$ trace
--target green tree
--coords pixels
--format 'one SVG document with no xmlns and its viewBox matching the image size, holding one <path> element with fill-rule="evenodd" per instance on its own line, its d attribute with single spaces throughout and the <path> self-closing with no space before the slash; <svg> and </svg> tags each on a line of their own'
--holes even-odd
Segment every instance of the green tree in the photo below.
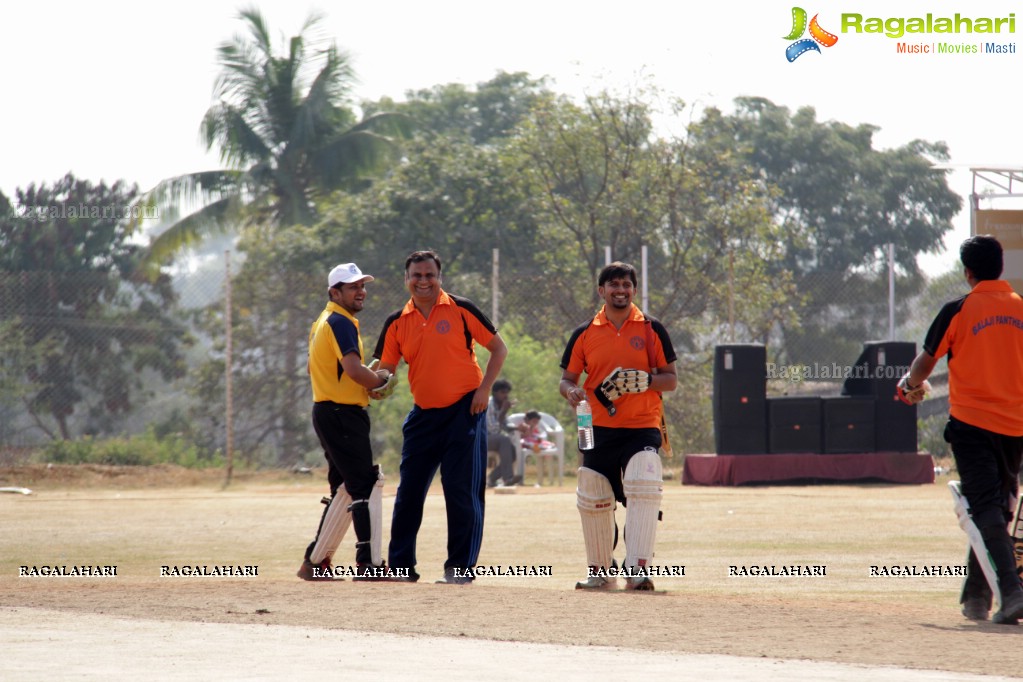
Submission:
<svg viewBox="0 0 1023 682">
<path fill-rule="evenodd" d="M 610 246 L 613 258 L 640 265 L 642 246 L 648 246 L 649 312 L 666 323 L 680 356 L 678 368 L 687 392 L 709 389 L 706 349 L 738 328 L 743 339 L 764 337 L 779 319 L 789 319 L 793 290 L 787 274 L 771 270 L 766 264 L 780 257 L 780 232 L 771 219 L 768 191 L 736 155 L 689 139 L 657 136 L 652 121 L 654 112 L 641 93 L 623 98 L 605 92 L 585 99 L 581 105 L 559 98 L 550 98 L 534 110 L 515 143 L 535 206 L 547 277 L 538 296 L 553 311 L 546 338 L 556 338 L 591 315 L 598 306 L 596 275 L 605 263 L 605 246 Z M 677 444 L 685 449 L 705 447 L 710 435 L 705 410 L 699 405 L 669 400 L 666 404 L 673 422 L 686 437 Z M 676 101 L 672 112 L 679 116 L 685 107 Z"/>
<path fill-rule="evenodd" d="M 735 114 L 727 115 L 713 108 L 706 111 L 698 128 L 703 140 L 720 150 L 733 149 L 752 166 L 765 184 L 779 191 L 772 194 L 771 212 L 787 236 L 782 254 L 770 265 L 774 270 L 792 273 L 804 298 L 801 329 L 785 328 L 785 352 L 797 362 L 831 361 L 841 357 L 855 358 L 863 341 L 887 335 L 887 275 L 886 244 L 894 244 L 899 277 L 897 287 L 904 302 L 924 284 L 915 256 L 938 251 L 962 200 L 947 186 L 947 171 L 935 168 L 935 163 L 949 160 L 945 143 L 916 140 L 896 149 L 880 150 L 874 148 L 875 125 L 817 121 L 815 109 L 806 106 L 793 112 L 764 98 L 737 98 Z"/>
<path fill-rule="evenodd" d="M 316 444 L 309 425 L 310 389 L 304 361 L 294 381 L 282 380 L 296 374 L 289 365 L 299 355 L 292 331 L 302 328 L 302 343 L 307 339 L 308 329 L 326 301 L 326 274 L 334 263 L 324 259 L 323 246 L 312 228 L 298 225 L 283 229 L 251 227 L 243 233 L 238 247 L 247 255 L 232 280 L 232 320 L 234 415 L 235 445 L 250 464 L 282 463 L 294 464 Z M 225 392 L 225 324 L 223 303 L 219 302 L 205 308 L 199 316 L 200 327 L 213 341 L 209 357 L 193 368 L 191 387 L 195 400 L 190 417 L 201 426 L 200 433 L 218 433 L 223 427 L 222 409 L 209 409 L 209 405 L 221 406 Z M 281 452 L 289 452 L 288 460 L 282 461 Z"/>
<path fill-rule="evenodd" d="M 521 184 L 521 169 L 510 164 L 501 151 L 533 106 L 546 92 L 544 81 L 530 78 L 527 74 L 498 72 L 495 77 L 474 87 L 453 83 L 408 93 L 406 102 L 396 103 L 388 99 L 367 106 L 368 110 L 392 110 L 409 120 L 415 133 L 404 149 L 406 161 L 367 192 L 357 197 L 339 197 L 328 210 L 324 238 L 333 243 L 370 254 L 366 264 L 376 272 L 402 274 L 402 262 L 391 252 L 374 262 L 374 247 L 385 233 L 394 252 L 402 255 L 425 246 L 436 248 L 444 257 L 445 273 L 490 273 L 493 248 L 500 249 L 502 266 L 520 273 L 533 269 L 536 234 L 534 221 Z"/>
<path fill-rule="evenodd" d="M 275 53 L 268 26 L 259 11 L 250 7 L 239 14 L 249 32 L 222 44 L 217 52 L 221 70 L 214 90 L 215 104 L 207 111 L 201 125 L 201 137 L 208 150 L 218 148 L 225 169 L 193 173 L 163 181 L 148 193 L 147 199 L 174 208 L 186 200 L 201 200 L 201 208 L 171 223 L 150 245 L 152 258 L 159 261 L 212 232 L 254 223 L 275 226 L 310 225 L 318 218 L 317 204 L 334 191 L 360 189 L 396 155 L 394 134 L 402 129 L 401 116 L 383 112 L 358 120 L 349 102 L 354 76 L 349 57 L 334 44 L 315 36 L 323 16 L 311 14 L 298 34 L 287 41 L 283 55 Z"/>
<path fill-rule="evenodd" d="M 3 198 L 8 210 L 0 214 L 0 352 L 3 357 L 0 387 L 18 386 L 13 399 L 21 404 L 34 426 L 51 438 L 69 439 L 77 433 L 113 433 L 118 426 L 116 418 L 128 414 L 143 398 L 142 373 L 151 371 L 164 381 L 184 374 L 181 346 L 190 340 L 182 323 L 167 312 L 175 299 L 168 277 L 144 278 L 138 275 L 143 250 L 133 242 L 126 215 L 137 196 L 137 188 L 121 182 L 94 185 L 69 174 L 51 186 L 44 183 L 17 190 L 13 207 Z"/>
<path fill-rule="evenodd" d="M 942 237 L 951 227 L 950 221 L 961 207 L 961 200 L 947 185 L 948 170 L 935 169 L 934 163 L 949 161 L 945 143 L 916 140 L 896 149 L 875 150 L 873 137 L 879 128 L 868 124 L 853 126 L 835 121 L 819 122 L 812 107 L 802 107 L 794 113 L 763 98 L 738 98 L 732 117 L 710 109 L 703 124 L 707 127 L 725 126 L 731 133 L 733 144 L 762 174 L 766 181 L 780 189 L 773 201 L 774 214 L 793 229 L 804 232 L 807 238 L 787 249 L 783 265 L 797 272 L 837 271 L 870 266 L 882 256 L 884 244 L 895 243 L 897 264 L 908 273 L 919 274 L 915 255 L 940 251 Z"/>
<path fill-rule="evenodd" d="M 491 80 L 479 83 L 474 88 L 460 83 L 449 83 L 406 93 L 406 102 L 396 103 L 388 98 L 369 106 L 368 110 L 392 111 L 403 114 L 414 124 L 417 135 L 430 138 L 438 136 L 460 138 L 476 146 L 499 144 L 510 136 L 540 98 L 549 93 L 544 79 L 534 79 L 524 72 L 511 73 L 500 71 Z"/>
<path fill-rule="evenodd" d="M 321 226 L 325 243 L 336 249 L 366 254 L 364 267 L 400 278 L 403 274 L 403 258 L 409 252 L 427 247 L 436 249 L 443 259 L 445 277 L 461 273 L 490 273 L 493 247 L 501 249 L 502 261 L 512 269 L 529 268 L 535 248 L 535 225 L 516 178 L 515 169 L 507 166 L 497 150 L 473 145 L 456 138 L 441 136 L 428 141 L 418 138 L 408 144 L 408 161 L 364 193 L 337 197 Z M 387 249 L 380 249 L 385 234 Z"/>
<path fill-rule="evenodd" d="M 728 290 L 741 291 L 745 304 L 734 308 L 735 323 L 752 329 L 751 336 L 761 336 L 785 307 L 791 292 L 785 275 L 769 272 L 763 265 L 777 255 L 778 232 L 770 220 L 768 194 L 735 156 L 701 148 L 684 138 L 658 137 L 653 130 L 651 108 L 638 94 L 622 99 L 605 92 L 587 98 L 581 106 L 563 99 L 551 99 L 535 110 L 516 143 L 529 181 L 529 194 L 538 199 L 537 210 L 549 287 L 544 297 L 559 306 L 564 318 L 581 321 L 597 308 L 596 278 L 605 261 L 605 246 L 610 246 L 613 258 L 639 264 L 643 245 L 648 247 L 650 278 L 650 313 L 671 322 L 677 339 L 691 342 L 721 333 L 719 320 L 727 318 Z M 673 104 L 676 115 L 682 110 L 682 103 Z"/>
<path fill-rule="evenodd" d="M 177 208 L 186 200 L 199 201 L 201 208 L 173 222 L 150 245 L 150 256 L 156 263 L 211 233 L 235 227 L 255 231 L 241 248 L 275 232 L 313 224 L 320 218 L 320 209 L 332 192 L 361 190 L 396 154 L 395 134 L 402 130 L 401 116 L 383 112 L 359 119 L 349 102 L 354 76 L 348 55 L 317 35 L 322 15 L 310 14 L 299 34 L 288 39 L 281 54 L 275 52 L 267 22 L 255 8 L 246 9 L 239 14 L 248 32 L 220 45 L 217 57 L 222 70 L 215 86 L 215 104 L 206 112 L 200 128 L 207 149 L 218 148 L 225 169 L 190 174 L 163 181 L 147 195 L 146 201 Z M 302 392 L 306 379 L 300 357 L 305 353 L 306 316 L 293 305 L 280 309 L 283 320 L 273 344 L 284 360 L 274 374 L 263 379 L 280 387 L 256 407 L 277 416 L 280 463 L 293 463 L 299 456 L 309 426 L 293 397 Z M 276 300 L 298 300 L 306 293 L 301 277 L 280 277 Z M 241 355 L 270 353 L 268 336 L 249 336 L 252 346 L 240 346 Z"/>
</svg>

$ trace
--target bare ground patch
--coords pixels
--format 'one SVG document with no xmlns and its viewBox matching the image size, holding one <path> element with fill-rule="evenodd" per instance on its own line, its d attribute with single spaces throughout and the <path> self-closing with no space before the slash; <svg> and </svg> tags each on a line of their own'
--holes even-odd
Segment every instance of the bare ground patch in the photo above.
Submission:
<svg viewBox="0 0 1023 682">
<path fill-rule="evenodd" d="M 85 470 L 61 475 L 75 480 L 62 485 L 40 473 L 33 496 L 0 496 L 5 531 L 0 538 L 0 604 L 165 621 L 294 625 L 330 629 L 356 627 L 347 614 L 370 614 L 356 624 L 363 631 L 560 644 L 621 646 L 660 651 L 816 660 L 1005 675 L 1016 675 L 1023 628 L 971 623 L 960 616 L 956 603 L 959 578 L 869 578 L 870 565 L 953 565 L 961 563 L 964 544 L 943 486 L 843 486 L 712 489 L 666 484 L 665 519 L 659 531 L 658 562 L 685 566 L 685 577 L 657 579 L 658 594 L 580 593 L 571 587 L 585 569 L 572 488 L 525 488 L 512 495 L 487 494 L 487 521 L 481 565 L 549 566 L 550 577 L 486 577 L 467 587 L 436 585 L 443 560 L 444 526 L 442 497 L 431 494 L 420 539 L 420 584 L 304 583 L 293 575 L 318 518 L 323 477 L 273 473 L 222 487 L 223 473 L 193 481 L 179 472 L 150 471 L 133 479 L 130 474 Z M 728 578 L 728 567 L 734 565 L 824 565 L 828 575 L 814 578 Z M 257 578 L 159 577 L 161 565 L 258 565 Z M 117 578 L 18 577 L 21 565 L 117 565 Z M 3 485 L 27 485 L 23 472 L 4 471 Z M 338 551 L 339 563 L 350 561 L 352 537 Z M 387 519 L 394 489 L 388 487 L 384 505 Z"/>
</svg>

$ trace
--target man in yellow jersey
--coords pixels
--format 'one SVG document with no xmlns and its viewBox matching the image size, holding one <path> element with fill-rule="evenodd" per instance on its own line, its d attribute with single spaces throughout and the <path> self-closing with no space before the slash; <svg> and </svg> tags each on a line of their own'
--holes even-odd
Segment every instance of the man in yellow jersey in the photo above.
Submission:
<svg viewBox="0 0 1023 682">
<path fill-rule="evenodd" d="M 362 273 L 355 263 L 335 266 L 328 275 L 328 304 L 311 328 L 309 340 L 309 370 L 313 395 L 312 422 L 327 459 L 331 496 L 323 513 L 315 540 L 309 545 L 298 576 L 307 580 L 330 580 L 336 576 L 330 561 L 350 525 L 354 525 L 357 540 L 355 580 L 372 580 L 386 577 L 381 554 L 381 495 L 382 477 L 373 461 L 370 439 L 369 390 L 383 389 L 392 378 L 391 372 L 371 369 L 363 365 L 364 351 L 356 315 L 363 309 L 366 296 L 366 284 L 375 278 Z"/>
<path fill-rule="evenodd" d="M 1007 526 L 1013 515 L 1010 499 L 1018 493 L 1018 477 L 1023 449 L 1023 301 L 1001 277 L 1003 266 L 1003 248 L 993 236 L 974 236 L 961 244 L 960 257 L 971 292 L 944 305 L 931 325 L 921 351 L 899 384 L 899 393 L 910 404 L 923 398 L 922 386 L 940 357 L 948 355 L 950 416 L 943 435 L 950 444 L 961 480 L 961 494 L 966 504 L 957 503 L 960 523 L 970 538 L 968 573 L 961 599 L 964 616 L 972 620 L 987 620 L 995 590 L 1002 606 L 991 619 L 999 623 L 1016 623 L 1023 614 L 1023 594 Z"/>
</svg>

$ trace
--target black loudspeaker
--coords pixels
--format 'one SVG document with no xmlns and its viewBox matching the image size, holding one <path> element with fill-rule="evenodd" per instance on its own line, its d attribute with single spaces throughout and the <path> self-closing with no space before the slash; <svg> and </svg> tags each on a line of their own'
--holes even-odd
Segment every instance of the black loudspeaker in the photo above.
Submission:
<svg viewBox="0 0 1023 682">
<path fill-rule="evenodd" d="M 875 451 L 875 398 L 866 396 L 832 396 L 822 398 L 823 438 L 823 452 L 828 454 L 851 453 L 867 453 Z"/>
<path fill-rule="evenodd" d="M 911 342 L 884 341 L 884 342 L 865 342 L 863 351 L 850 370 L 842 388 L 842 395 L 882 397 L 894 392 L 899 379 L 908 371 L 916 354 L 915 344 Z"/>
<path fill-rule="evenodd" d="M 795 397 L 772 397 L 768 399 L 768 430 L 769 452 L 773 454 L 796 453 L 820 453 L 822 449 L 822 434 L 821 430 L 822 418 L 822 402 L 820 397 Z"/>
<path fill-rule="evenodd" d="M 766 347 L 759 344 L 730 344 L 715 347 L 713 379 L 713 410 L 715 441 L 715 451 L 719 454 L 763 454 L 767 452 L 766 424 Z"/>
<path fill-rule="evenodd" d="M 917 418 L 917 405 L 907 405 L 898 399 L 894 387 L 890 395 L 878 397 L 875 404 L 876 450 L 880 452 L 899 452 L 916 453 L 918 449 Z"/>
<path fill-rule="evenodd" d="M 908 370 L 917 353 L 915 343 L 887 341 L 866 343 L 863 351 L 852 369 L 851 375 L 844 383 L 842 393 L 848 396 L 870 396 L 875 398 L 875 450 L 879 452 L 917 452 L 917 407 L 904 404 L 897 397 L 896 386 L 899 380 Z"/>
</svg>

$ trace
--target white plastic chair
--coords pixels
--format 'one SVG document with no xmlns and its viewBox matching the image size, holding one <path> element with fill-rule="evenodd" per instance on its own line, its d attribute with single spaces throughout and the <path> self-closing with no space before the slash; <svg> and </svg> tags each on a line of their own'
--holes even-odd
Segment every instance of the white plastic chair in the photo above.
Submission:
<svg viewBox="0 0 1023 682">
<path fill-rule="evenodd" d="M 542 485 L 545 478 L 546 463 L 550 461 L 551 467 L 550 475 L 552 485 L 554 480 L 554 473 L 553 469 L 555 458 L 557 462 L 558 486 L 563 485 L 563 474 L 565 450 L 565 433 L 563 428 L 555 417 L 545 412 L 540 412 L 541 420 L 541 425 L 547 432 L 547 438 L 554 443 L 554 447 L 535 452 L 531 449 L 522 447 L 520 438 L 515 433 L 511 434 L 511 439 L 515 447 L 516 457 L 516 473 L 523 481 L 527 457 L 532 456 L 537 467 L 538 477 L 537 485 Z M 509 425 L 517 426 L 523 422 L 525 413 L 513 413 L 506 418 Z"/>
</svg>

